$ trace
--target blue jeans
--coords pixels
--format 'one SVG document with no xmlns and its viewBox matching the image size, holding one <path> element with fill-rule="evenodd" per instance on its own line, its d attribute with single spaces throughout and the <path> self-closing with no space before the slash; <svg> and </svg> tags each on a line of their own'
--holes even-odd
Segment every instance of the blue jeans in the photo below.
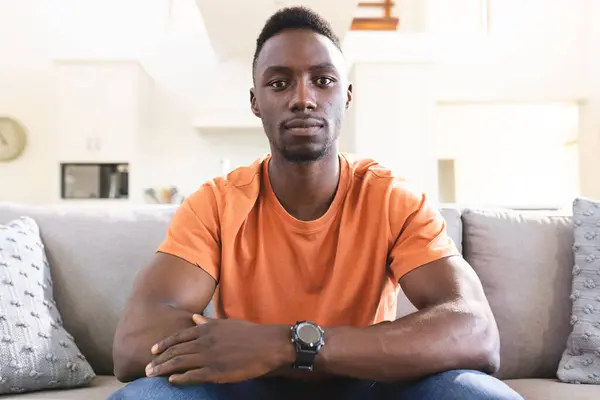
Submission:
<svg viewBox="0 0 600 400">
<path fill-rule="evenodd" d="M 346 379 L 336 379 L 323 382 L 311 382 L 271 378 L 258 379 L 229 384 L 201 384 L 186 386 L 173 386 L 164 377 L 142 378 L 130 383 L 113 394 L 108 400 L 152 400 L 156 399 L 165 400 L 246 400 L 272 400 L 287 399 L 317 400 L 321 399 L 336 400 L 464 400 L 523 400 L 522 397 L 498 379 L 479 372 L 467 370 L 453 370 L 408 383 L 392 384 Z"/>
</svg>

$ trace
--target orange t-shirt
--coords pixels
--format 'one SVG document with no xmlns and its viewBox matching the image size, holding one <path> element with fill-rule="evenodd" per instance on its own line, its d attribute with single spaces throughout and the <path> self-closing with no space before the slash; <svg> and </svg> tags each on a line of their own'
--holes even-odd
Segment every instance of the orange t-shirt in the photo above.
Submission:
<svg viewBox="0 0 600 400">
<path fill-rule="evenodd" d="M 399 279 L 414 268 L 444 257 L 459 253 L 447 234 L 445 222 L 438 210 L 428 203 L 425 195 L 410 189 L 406 182 L 394 177 L 391 171 L 371 160 L 351 160 L 346 154 L 340 154 L 340 179 L 337 192 L 327 212 L 317 220 L 301 221 L 288 214 L 279 202 L 270 185 L 267 169 L 270 156 L 266 155 L 249 166 L 238 168 L 227 175 L 208 181 L 184 201 L 175 214 L 165 239 L 158 251 L 172 254 L 202 268 L 219 283 L 215 297 L 215 313 L 218 318 L 239 318 L 258 323 L 292 324 L 299 320 L 311 320 L 323 326 L 366 326 L 386 320 L 394 320 L 396 315 L 396 297 Z"/>
</svg>

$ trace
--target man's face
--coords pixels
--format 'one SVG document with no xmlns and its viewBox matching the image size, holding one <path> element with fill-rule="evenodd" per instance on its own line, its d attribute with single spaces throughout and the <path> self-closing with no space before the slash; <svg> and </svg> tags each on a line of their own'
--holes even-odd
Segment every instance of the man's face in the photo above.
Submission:
<svg viewBox="0 0 600 400">
<path fill-rule="evenodd" d="M 347 82 L 344 60 L 342 54 L 328 38 L 309 30 L 286 30 L 266 41 L 257 59 L 254 74 L 254 87 L 251 91 L 251 107 L 254 114 L 262 119 L 264 129 L 271 144 L 272 151 L 281 153 L 289 162 L 309 162 L 318 160 L 337 148 L 337 142 L 341 129 L 342 117 L 351 100 L 351 86 Z"/>
</svg>

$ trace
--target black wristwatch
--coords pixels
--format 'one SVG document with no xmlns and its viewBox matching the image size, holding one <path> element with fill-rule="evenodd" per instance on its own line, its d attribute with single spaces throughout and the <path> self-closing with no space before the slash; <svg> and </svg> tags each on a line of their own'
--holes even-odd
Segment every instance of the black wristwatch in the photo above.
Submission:
<svg viewBox="0 0 600 400">
<path fill-rule="evenodd" d="M 296 359 L 292 369 L 308 371 L 313 371 L 314 367 L 314 361 L 316 356 L 325 343 L 324 338 L 324 330 L 314 323 L 309 321 L 299 321 L 291 327 L 291 340 L 295 347 L 296 353 Z"/>
</svg>

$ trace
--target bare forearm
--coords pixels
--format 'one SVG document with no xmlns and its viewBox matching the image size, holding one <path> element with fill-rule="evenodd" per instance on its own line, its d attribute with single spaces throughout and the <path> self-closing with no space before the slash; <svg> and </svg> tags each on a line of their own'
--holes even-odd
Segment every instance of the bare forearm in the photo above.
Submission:
<svg viewBox="0 0 600 400">
<path fill-rule="evenodd" d="M 127 382 L 145 376 L 145 367 L 154 357 L 151 351 L 152 346 L 160 340 L 176 332 L 194 325 L 191 312 L 174 308 L 164 304 L 153 307 L 152 312 L 148 312 L 152 317 L 146 318 L 126 317 L 119 328 L 115 336 L 113 355 L 115 374 L 120 381 Z"/>
<path fill-rule="evenodd" d="M 399 381 L 415 379 L 435 373 L 452 369 L 473 369 L 491 372 L 496 368 L 498 356 L 498 339 L 495 325 L 484 311 L 480 312 L 457 302 L 435 306 L 419 311 L 395 321 L 378 324 L 364 328 L 331 328 L 326 331 L 326 344 L 317 358 L 317 368 L 321 371 L 329 374 L 381 381 Z"/>
</svg>

